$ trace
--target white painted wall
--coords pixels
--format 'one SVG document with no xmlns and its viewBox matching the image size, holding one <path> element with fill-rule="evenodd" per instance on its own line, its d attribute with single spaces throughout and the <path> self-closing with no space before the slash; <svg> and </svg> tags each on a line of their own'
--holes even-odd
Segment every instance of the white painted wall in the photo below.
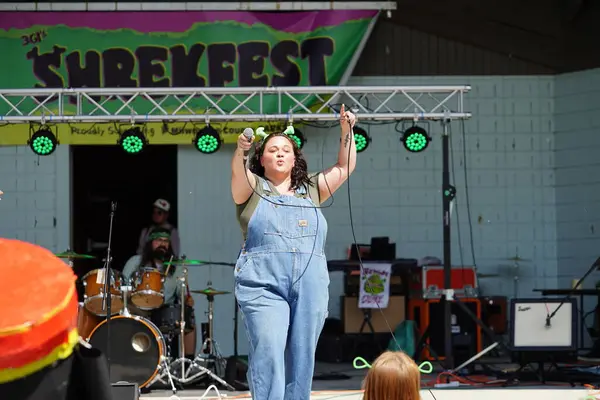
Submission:
<svg viewBox="0 0 600 400">
<path fill-rule="evenodd" d="M 598 155 L 600 151 L 600 69 L 585 71 L 557 76 L 555 86 L 555 130 L 556 152 L 555 158 L 557 235 L 558 279 L 560 287 L 571 287 L 573 280 L 581 278 L 600 255 L 600 163 Z M 583 284 L 583 288 L 593 288 L 600 279 L 600 274 L 595 270 Z M 598 298 L 589 295 L 584 300 L 586 312 L 593 310 L 598 304 Z M 586 327 L 592 327 L 594 323 L 594 312 L 586 317 Z M 586 342 L 590 343 L 589 336 L 585 335 Z"/>
<path fill-rule="evenodd" d="M 68 146 L 59 146 L 53 155 L 45 157 L 38 157 L 26 146 L 0 146 L 0 188 L 4 193 L 0 202 L 0 237 L 15 238 L 34 243 L 47 248 L 54 252 L 67 250 L 70 244 L 71 213 L 70 198 L 70 162 Z"/>
</svg>

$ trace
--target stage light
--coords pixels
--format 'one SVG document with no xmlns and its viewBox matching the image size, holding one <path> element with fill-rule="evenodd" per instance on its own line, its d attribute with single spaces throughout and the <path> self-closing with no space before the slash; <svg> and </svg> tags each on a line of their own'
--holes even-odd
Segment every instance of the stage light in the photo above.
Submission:
<svg viewBox="0 0 600 400">
<path fill-rule="evenodd" d="M 213 128 L 209 126 L 206 127 L 197 132 L 194 139 L 193 138 L 193 143 L 197 150 L 203 153 L 208 154 L 214 153 L 220 149 L 222 142 L 221 138 L 218 132 Z"/>
<path fill-rule="evenodd" d="M 424 151 L 427 147 L 431 139 L 426 130 L 417 126 L 413 126 L 405 130 L 400 140 L 408 151 L 413 153 Z"/>
<path fill-rule="evenodd" d="M 47 156 L 51 154 L 56 150 L 58 143 L 56 137 L 50 130 L 46 128 L 42 128 L 34 133 L 31 137 L 28 143 L 31 149 L 36 155 L 43 156 Z"/>
<path fill-rule="evenodd" d="M 139 128 L 135 127 L 126 130 L 121 134 L 118 143 L 122 148 L 126 152 L 130 154 L 136 154 L 142 151 L 144 147 L 148 144 L 145 136 Z"/>
<path fill-rule="evenodd" d="M 362 152 L 367 149 L 372 139 L 371 138 L 367 132 L 363 129 L 357 126 L 355 126 L 353 132 L 354 130 L 354 137 L 356 150 L 358 153 Z"/>
</svg>

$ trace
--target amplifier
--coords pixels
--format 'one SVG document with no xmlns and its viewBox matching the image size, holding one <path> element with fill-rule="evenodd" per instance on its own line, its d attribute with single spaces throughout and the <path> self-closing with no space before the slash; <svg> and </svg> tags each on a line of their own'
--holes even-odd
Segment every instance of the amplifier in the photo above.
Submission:
<svg viewBox="0 0 600 400">
<path fill-rule="evenodd" d="M 452 267 L 451 272 L 451 287 L 454 291 L 456 296 L 469 298 L 478 297 L 478 282 L 475 267 Z M 421 293 L 423 298 L 432 299 L 437 299 L 441 298 L 442 291 L 444 287 L 444 268 L 440 266 L 422 266 Z"/>
<path fill-rule="evenodd" d="M 507 307 L 508 301 L 507 297 L 501 296 L 490 296 L 481 298 L 482 308 L 482 321 L 496 334 L 503 334 L 507 333 Z"/>
<path fill-rule="evenodd" d="M 139 389 L 137 383 L 112 383 L 111 386 L 111 391 L 113 400 L 139 400 Z"/>
<path fill-rule="evenodd" d="M 415 322 L 422 335 L 428 328 L 429 337 L 427 342 L 434 352 L 438 355 L 440 359 L 444 359 L 445 352 L 444 343 L 444 317 L 442 304 L 439 299 L 410 299 L 408 309 L 408 318 Z M 478 353 L 482 350 L 482 334 L 481 329 L 473 319 L 459 306 L 455 302 L 451 302 L 451 311 L 453 322 L 452 328 L 454 348 L 456 352 L 458 347 L 469 347 L 464 351 L 469 354 L 466 359 Z M 460 301 L 465 305 L 479 318 L 481 318 L 481 302 L 477 299 L 461 299 Z M 427 348 L 424 352 L 424 357 L 428 359 L 434 359 Z"/>
</svg>

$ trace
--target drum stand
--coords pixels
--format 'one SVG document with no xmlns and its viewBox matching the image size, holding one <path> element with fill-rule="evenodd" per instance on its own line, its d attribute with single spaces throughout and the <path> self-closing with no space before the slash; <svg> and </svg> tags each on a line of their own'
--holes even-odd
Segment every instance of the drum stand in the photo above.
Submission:
<svg viewBox="0 0 600 400">
<path fill-rule="evenodd" d="M 179 347 L 180 357 L 171 363 L 171 368 L 176 369 L 180 362 L 181 376 L 174 379 L 183 384 L 189 383 L 197 380 L 202 376 L 207 375 L 215 381 L 221 384 L 229 390 L 236 391 L 233 387 L 208 368 L 199 364 L 201 363 L 222 360 L 215 350 L 216 342 L 212 338 L 212 331 L 214 311 L 213 308 L 214 296 L 208 296 L 209 306 L 209 337 L 203 342 L 202 349 L 210 342 L 210 348 L 209 359 L 205 361 L 200 352 L 192 361 L 185 357 L 184 345 L 185 325 L 184 311 L 185 309 L 185 303 L 184 299 L 187 286 L 187 270 L 184 268 L 184 273 L 182 278 L 180 278 L 181 286 L 181 299 L 180 332 Z M 186 364 L 190 364 L 189 365 L 186 372 Z"/>
</svg>

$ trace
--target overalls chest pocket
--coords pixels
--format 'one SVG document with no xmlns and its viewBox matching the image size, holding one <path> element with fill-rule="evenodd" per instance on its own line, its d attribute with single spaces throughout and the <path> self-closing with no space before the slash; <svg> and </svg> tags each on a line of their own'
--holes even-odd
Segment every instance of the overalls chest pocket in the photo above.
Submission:
<svg viewBox="0 0 600 400">
<path fill-rule="evenodd" d="M 270 213 L 272 217 L 265 230 L 265 235 L 276 235 L 290 239 L 312 237 L 316 236 L 318 225 L 318 213 L 313 203 L 308 199 L 289 196 L 278 196 L 270 198 L 271 202 L 269 203 Z"/>
</svg>

